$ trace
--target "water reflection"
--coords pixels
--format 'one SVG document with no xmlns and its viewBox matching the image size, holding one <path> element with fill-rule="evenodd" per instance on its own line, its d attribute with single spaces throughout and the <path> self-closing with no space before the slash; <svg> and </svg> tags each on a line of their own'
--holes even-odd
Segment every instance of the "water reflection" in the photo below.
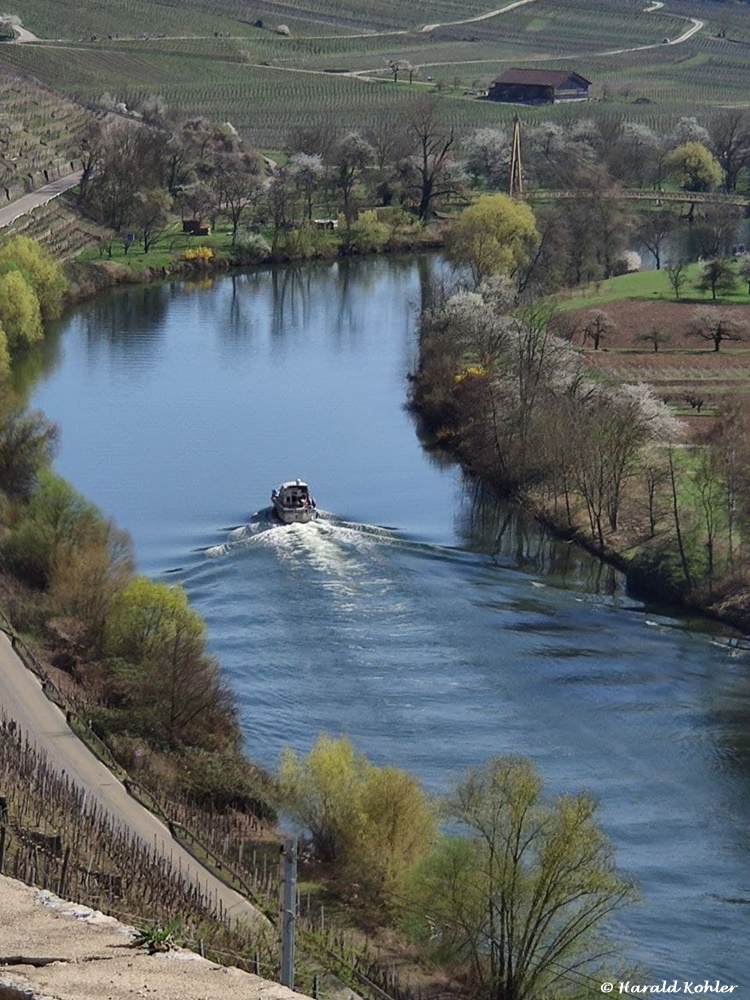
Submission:
<svg viewBox="0 0 750 1000">
<path fill-rule="evenodd" d="M 741 219 L 742 210 L 737 208 L 732 215 L 697 220 L 692 223 L 684 222 L 665 240 L 660 252 L 661 266 L 672 261 L 695 261 L 702 257 L 711 257 L 716 255 L 729 256 L 740 247 L 750 247 L 750 221 Z M 656 269 L 656 260 L 652 252 L 636 241 L 632 247 L 640 254 L 642 268 L 646 270 Z"/>
<path fill-rule="evenodd" d="M 85 306 L 80 315 L 86 337 L 90 343 L 98 345 L 107 344 L 111 346 L 113 357 L 126 357 L 136 351 L 141 354 L 145 344 L 154 348 L 163 337 L 166 316 L 174 290 L 164 285 L 136 286 L 101 299 L 97 298 Z"/>
<path fill-rule="evenodd" d="M 495 564 L 531 571 L 552 579 L 554 583 L 565 587 L 580 588 L 594 594 L 613 596 L 624 592 L 625 581 L 622 573 L 590 555 L 573 544 L 562 541 L 524 512 L 519 506 L 500 499 L 481 483 L 469 480 L 465 484 L 464 499 L 457 517 L 456 531 L 467 547 L 493 557 Z"/>
</svg>

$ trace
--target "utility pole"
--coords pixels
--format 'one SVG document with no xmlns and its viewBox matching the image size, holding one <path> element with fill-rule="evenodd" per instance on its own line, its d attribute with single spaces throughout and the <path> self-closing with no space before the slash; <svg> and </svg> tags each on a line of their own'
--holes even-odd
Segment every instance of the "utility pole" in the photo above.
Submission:
<svg viewBox="0 0 750 1000">
<path fill-rule="evenodd" d="M 294 957 L 296 905 L 297 859 L 297 837 L 287 837 L 281 850 L 280 865 L 281 887 L 280 914 L 281 944 L 280 969 L 280 983 L 293 991 L 294 985 Z"/>
<path fill-rule="evenodd" d="M 509 193 L 511 197 L 523 197 L 523 182 L 521 152 L 521 144 L 520 119 L 517 113 L 513 119 L 513 127 L 509 184 Z"/>
</svg>

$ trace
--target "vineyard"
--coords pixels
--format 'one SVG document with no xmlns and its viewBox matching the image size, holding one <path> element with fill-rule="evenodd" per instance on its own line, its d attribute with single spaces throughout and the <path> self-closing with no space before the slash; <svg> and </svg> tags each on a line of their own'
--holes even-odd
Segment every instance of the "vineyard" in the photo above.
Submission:
<svg viewBox="0 0 750 1000">
<path fill-rule="evenodd" d="M 105 7 L 94 0 L 77 4 L 74 30 L 59 7 L 40 0 L 28 0 L 24 7 L 25 26 L 48 41 L 3 47 L 0 54 L 6 63 L 82 102 L 96 103 L 105 92 L 135 108 L 144 97 L 159 93 L 169 104 L 218 120 L 230 120 L 246 139 L 263 148 L 280 148 L 294 125 L 334 119 L 344 128 L 355 128 L 398 113 L 399 106 L 436 87 L 446 96 L 444 117 L 461 132 L 507 123 L 514 110 L 477 99 L 493 77 L 509 66 L 568 65 L 594 81 L 586 115 L 617 114 L 663 128 L 683 114 L 699 115 L 714 105 L 746 102 L 746 71 L 750 33 L 746 13 L 734 6 L 669 1 L 662 9 L 648 11 L 643 0 L 536 0 L 481 20 L 471 19 L 492 12 L 491 4 L 450 0 L 404 5 L 396 0 L 376 0 L 365 8 L 348 0 L 289 0 L 248 5 L 237 0 L 190 0 L 178 8 L 141 0 L 114 0 Z M 525 111 L 526 120 L 559 119 L 581 114 L 581 108 L 555 106 Z M 677 39 L 690 25 L 690 17 L 707 21 L 703 29 L 681 45 L 663 45 L 664 38 Z M 389 64 L 395 61 L 414 68 L 414 84 L 406 83 L 404 73 L 395 84 Z M 289 26 L 289 37 L 275 33 L 280 22 Z"/>
<path fill-rule="evenodd" d="M 0 69 L 0 103 L 4 111 L 0 122 L 0 203 L 19 197 L 25 191 L 71 171 L 80 153 L 76 138 L 92 117 L 91 112 L 50 90 L 25 79 L 17 74 Z"/>
<path fill-rule="evenodd" d="M 159 808 L 168 810 L 170 831 L 228 883 L 250 898 L 269 918 L 268 926 L 252 928 L 231 918 L 215 899 L 202 895 L 169 860 L 121 829 L 15 730 L 14 724 L 2 719 L 0 731 L 0 873 L 99 910 L 131 924 L 170 925 L 179 917 L 179 941 L 209 958 L 275 980 L 279 980 L 278 941 L 275 925 L 279 895 L 279 842 L 264 838 L 264 831 L 252 817 L 236 814 L 204 813 L 184 803 L 159 802 Z M 362 934 L 346 928 L 343 909 L 322 902 L 316 887 L 303 883 L 297 899 L 297 988 L 316 995 L 315 981 L 326 979 L 325 969 L 373 1000 L 437 1000 L 415 968 L 405 973 L 403 959 L 389 949 L 371 944 Z"/>
</svg>

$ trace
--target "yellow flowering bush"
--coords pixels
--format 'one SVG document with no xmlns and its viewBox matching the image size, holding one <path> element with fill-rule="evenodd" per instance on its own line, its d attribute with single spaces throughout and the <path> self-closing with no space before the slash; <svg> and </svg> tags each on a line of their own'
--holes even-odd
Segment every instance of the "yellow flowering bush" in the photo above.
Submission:
<svg viewBox="0 0 750 1000">
<path fill-rule="evenodd" d="M 482 365 L 475 365 L 465 368 L 454 376 L 454 384 L 459 385 L 468 378 L 483 378 L 487 376 L 487 371 Z"/>
<path fill-rule="evenodd" d="M 213 259 L 214 253 L 210 247 L 204 246 L 198 246 L 200 247 L 189 248 L 184 251 L 184 259 L 188 261 L 207 261 Z"/>
</svg>

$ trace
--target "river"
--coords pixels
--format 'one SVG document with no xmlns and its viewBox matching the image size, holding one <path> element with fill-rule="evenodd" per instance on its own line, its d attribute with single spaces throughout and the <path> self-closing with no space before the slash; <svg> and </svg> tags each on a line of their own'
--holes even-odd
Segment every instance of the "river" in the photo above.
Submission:
<svg viewBox="0 0 750 1000">
<path fill-rule="evenodd" d="M 552 792 L 588 790 L 596 797 L 620 866 L 637 879 L 643 901 L 620 917 L 616 930 L 628 953 L 647 972 L 642 980 L 750 982 L 747 937 L 750 896 L 750 656 L 707 626 L 628 597 L 617 574 L 570 547 L 555 543 L 464 483 L 457 469 L 422 450 L 403 402 L 415 356 L 414 324 L 424 286 L 437 260 L 415 258 L 349 261 L 125 290 L 85 305 L 66 318 L 32 362 L 31 402 L 61 425 L 60 472 L 133 536 L 138 568 L 153 576 L 182 581 L 207 622 L 209 644 L 237 697 L 248 754 L 273 769 L 285 744 L 306 751 L 319 730 L 346 734 L 376 762 L 409 768 L 433 791 L 444 790 L 465 768 L 499 752 L 531 755 Z M 297 475 L 308 480 L 324 516 L 311 526 L 274 526 L 266 511 L 271 487 Z"/>
</svg>

